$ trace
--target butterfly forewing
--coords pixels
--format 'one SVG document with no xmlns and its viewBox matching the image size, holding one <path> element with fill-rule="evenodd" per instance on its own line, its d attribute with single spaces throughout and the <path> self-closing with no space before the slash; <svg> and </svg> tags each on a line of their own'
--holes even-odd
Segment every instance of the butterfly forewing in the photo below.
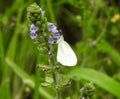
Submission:
<svg viewBox="0 0 120 99">
<path fill-rule="evenodd" d="M 58 48 L 57 57 L 58 63 L 59 61 L 62 65 L 67 66 L 72 66 L 76 65 L 77 61 L 77 60 L 76 56 L 74 52 L 67 42 L 63 40 L 61 40 L 58 44 Z"/>
</svg>

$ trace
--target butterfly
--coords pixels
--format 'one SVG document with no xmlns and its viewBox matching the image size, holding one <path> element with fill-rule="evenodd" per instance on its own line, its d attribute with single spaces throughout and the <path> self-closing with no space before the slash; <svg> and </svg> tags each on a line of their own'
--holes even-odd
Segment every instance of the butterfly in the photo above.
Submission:
<svg viewBox="0 0 120 99">
<path fill-rule="evenodd" d="M 75 66 L 77 63 L 77 58 L 74 52 L 68 43 L 65 41 L 64 40 L 63 36 L 60 36 L 60 37 L 57 42 L 58 44 L 57 58 L 57 61 L 61 63 L 62 65 L 67 66 Z"/>
</svg>

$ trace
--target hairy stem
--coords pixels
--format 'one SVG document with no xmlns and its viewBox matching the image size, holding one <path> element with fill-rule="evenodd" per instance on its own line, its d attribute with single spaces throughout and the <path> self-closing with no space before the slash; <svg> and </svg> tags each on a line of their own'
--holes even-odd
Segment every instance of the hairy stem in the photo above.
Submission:
<svg viewBox="0 0 120 99">
<path fill-rule="evenodd" d="M 53 70 L 52 74 L 54 82 L 54 86 L 56 93 L 56 99 L 60 99 L 60 93 L 58 83 L 57 76 L 57 72 L 56 72 Z M 50 56 L 50 64 L 54 70 L 55 65 L 54 63 L 54 59 L 53 56 Z"/>
<path fill-rule="evenodd" d="M 49 58 L 49 63 L 52 68 L 52 75 L 54 83 L 54 87 L 56 92 L 56 99 L 61 99 L 61 97 L 59 89 L 57 75 L 57 71 L 54 70 L 55 66 L 54 58 L 53 55 L 50 55 Z M 45 42 L 47 42 L 47 39 L 44 32 L 43 34 Z M 49 45 L 45 44 L 49 47 L 47 47 L 48 49 L 48 51 L 52 52 L 52 51 Z"/>
<path fill-rule="evenodd" d="M 57 77 L 58 79 L 57 75 L 57 71 L 54 70 L 55 66 L 55 64 L 53 54 L 49 56 L 49 63 L 52 68 L 52 74 L 54 83 L 54 87 L 56 92 L 56 99 L 61 99 L 59 88 L 58 84 L 58 80 Z M 45 33 L 43 31 L 43 36 L 47 46 L 48 51 L 52 52 L 52 50 L 50 46 L 51 45 L 48 45 L 47 41 L 48 43 L 48 38 L 47 38 Z M 48 32 L 47 25 L 47 19 L 45 19 L 45 28 L 46 32 Z"/>
</svg>

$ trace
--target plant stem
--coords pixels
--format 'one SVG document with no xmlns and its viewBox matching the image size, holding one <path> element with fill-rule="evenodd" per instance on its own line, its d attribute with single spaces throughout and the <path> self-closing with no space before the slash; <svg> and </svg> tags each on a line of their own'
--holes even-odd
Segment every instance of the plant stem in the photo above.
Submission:
<svg viewBox="0 0 120 99">
<path fill-rule="evenodd" d="M 56 99 L 61 99 L 60 96 L 61 98 L 59 88 L 58 84 L 57 73 L 54 69 L 55 68 L 55 64 L 53 55 L 50 55 L 49 58 L 49 63 L 52 68 L 52 74 L 54 83 L 54 87 L 56 92 Z M 52 52 L 51 47 L 48 45 L 46 44 L 48 43 L 45 44 L 49 47 L 47 47 L 48 49 L 48 51 Z M 43 34 L 45 42 L 46 41 L 47 42 L 47 39 L 44 32 Z"/>
<path fill-rule="evenodd" d="M 53 54 L 49 56 L 49 63 L 52 68 L 52 74 L 54 83 L 54 87 L 56 92 L 56 99 L 61 99 L 60 96 L 61 98 L 58 84 L 58 78 L 57 80 L 58 76 L 57 78 L 57 72 L 53 69 L 55 68 L 55 64 Z M 48 51 L 52 52 L 52 50 L 50 46 L 51 45 L 48 45 L 47 41 L 48 43 L 48 38 L 46 38 L 46 34 L 44 33 L 43 32 L 44 39 L 46 43 Z M 47 18 L 45 21 L 45 27 L 46 31 L 48 31 L 47 26 Z"/>
<path fill-rule="evenodd" d="M 55 67 L 53 55 L 51 55 L 50 58 L 50 65 L 52 66 L 53 70 L 52 74 L 54 83 L 54 87 L 56 92 L 56 99 L 60 99 L 60 93 L 58 85 L 57 74 L 57 73 L 58 72 L 54 71 L 54 67 Z"/>
<path fill-rule="evenodd" d="M 95 44 L 96 44 L 102 39 L 105 34 L 106 30 L 109 20 L 107 20 L 104 26 L 102 27 L 104 27 L 101 32 L 97 39 L 95 40 Z"/>
</svg>

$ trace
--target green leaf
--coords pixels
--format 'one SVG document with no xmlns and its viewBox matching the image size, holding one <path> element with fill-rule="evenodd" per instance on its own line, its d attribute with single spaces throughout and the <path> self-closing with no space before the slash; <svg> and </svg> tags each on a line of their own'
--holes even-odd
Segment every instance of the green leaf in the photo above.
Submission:
<svg viewBox="0 0 120 99">
<path fill-rule="evenodd" d="M 120 83 L 119 83 L 112 78 L 108 76 L 107 75 L 97 71 L 90 69 L 80 68 L 78 68 L 72 71 L 68 74 L 68 77 L 74 77 L 75 76 L 79 78 L 80 80 L 81 78 L 86 80 L 91 81 L 102 88 L 116 96 L 120 98 Z"/>
<path fill-rule="evenodd" d="M 5 62 L 4 57 L 4 47 L 3 42 L 2 31 L 0 29 L 0 75 L 1 73 L 0 78 L 1 78 L 0 82 L 2 82 L 3 83 L 6 78 L 7 77 L 6 72 L 7 71 Z"/>
<path fill-rule="evenodd" d="M 18 41 L 18 37 L 20 29 L 20 24 L 22 16 L 22 12 L 23 10 L 21 7 L 18 11 L 17 20 L 16 26 L 13 37 L 12 38 L 7 51 L 7 56 L 12 59 L 14 59 L 16 54 L 15 54 L 17 46 Z"/>
<path fill-rule="evenodd" d="M 2 71 L 3 66 L 4 62 L 3 64 L 4 60 L 4 49 L 3 44 L 2 33 L 0 29 L 0 67 Z"/>
<path fill-rule="evenodd" d="M 6 85 L 1 85 L 0 88 L 0 99 L 12 99 L 10 91 L 9 85 L 8 85 L 4 84 Z"/>
<path fill-rule="evenodd" d="M 20 66 L 19 66 L 11 60 L 8 58 L 6 58 L 6 62 L 9 66 L 15 73 L 16 74 L 22 79 L 23 83 L 28 85 L 32 88 L 35 89 L 35 83 L 33 79 L 32 79 L 30 75 L 28 75 L 25 71 L 20 68 Z M 49 94 L 41 87 L 39 87 L 39 93 L 44 97 L 46 98 L 44 99 L 53 99 L 53 97 Z"/>
<path fill-rule="evenodd" d="M 53 83 L 53 79 L 50 77 L 46 76 L 45 79 L 46 82 L 49 83 Z"/>
<path fill-rule="evenodd" d="M 39 93 L 40 81 L 40 77 L 41 71 L 40 70 L 36 68 L 35 81 L 35 86 L 34 99 L 39 99 Z M 40 57 L 38 53 L 37 55 L 37 63 L 39 63 L 39 62 Z"/>
<path fill-rule="evenodd" d="M 103 51 L 108 54 L 108 55 L 116 65 L 120 67 L 120 56 L 119 52 L 112 47 L 109 43 L 106 42 L 108 41 L 103 40 L 98 44 L 97 45 L 98 49 L 99 49 Z"/>
</svg>

